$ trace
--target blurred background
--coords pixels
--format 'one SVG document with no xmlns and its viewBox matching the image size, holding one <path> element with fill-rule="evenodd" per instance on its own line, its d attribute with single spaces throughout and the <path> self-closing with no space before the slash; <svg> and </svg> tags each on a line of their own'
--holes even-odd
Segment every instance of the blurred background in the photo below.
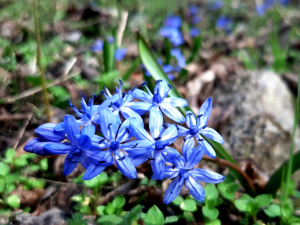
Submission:
<svg viewBox="0 0 300 225">
<path fill-rule="evenodd" d="M 295 175 L 290 182 L 284 183 L 281 169 L 276 182 L 288 195 L 285 209 L 279 204 L 281 196 L 276 193 L 269 182 L 278 169 L 289 157 L 291 143 L 295 143 L 294 152 L 300 148 L 300 134 L 297 130 L 293 136 L 293 126 L 297 127 L 297 116 L 299 112 L 295 110 L 300 67 L 300 0 L 201 0 L 197 1 L 169 0 L 142 1 L 138 0 L 0 0 L 0 224 L 68 224 L 105 224 L 154 224 L 145 219 L 154 204 L 162 212 L 165 223 L 190 224 L 299 224 L 300 208 L 299 176 Z M 65 156 L 51 156 L 43 157 L 27 153 L 23 149 L 24 145 L 35 136 L 34 129 L 45 122 L 60 123 L 66 113 L 77 116 L 69 105 L 69 99 L 79 109 L 81 92 L 89 98 L 96 94 L 95 104 L 99 104 L 106 98 L 100 93 L 106 86 L 112 93 L 123 79 L 125 91 L 147 80 L 150 88 L 154 87 L 155 79 L 147 70 L 140 57 L 138 42 L 141 36 L 145 39 L 155 58 L 177 90 L 188 102 L 193 111 L 197 113 L 202 103 L 209 97 L 213 97 L 213 110 L 208 125 L 218 131 L 225 140 L 224 148 L 251 181 L 257 193 L 272 195 L 265 205 L 256 205 L 241 195 L 246 192 L 224 164 L 201 161 L 197 167 L 213 170 L 227 176 L 225 182 L 218 186 L 208 184 L 205 188 L 209 199 L 204 203 L 196 202 L 185 189 L 175 201 L 167 206 L 162 204 L 164 192 L 171 180 L 159 181 L 151 180 L 152 171 L 149 162 L 137 167 L 138 181 L 130 181 L 113 167 L 108 168 L 94 180 L 84 182 L 81 178 L 84 170 L 80 165 L 68 177 L 61 175 Z M 173 147 L 180 150 L 184 140 L 180 139 L 175 142 Z M 299 168 L 295 154 L 293 172 Z M 154 213 L 153 217 L 162 216 Z"/>
</svg>

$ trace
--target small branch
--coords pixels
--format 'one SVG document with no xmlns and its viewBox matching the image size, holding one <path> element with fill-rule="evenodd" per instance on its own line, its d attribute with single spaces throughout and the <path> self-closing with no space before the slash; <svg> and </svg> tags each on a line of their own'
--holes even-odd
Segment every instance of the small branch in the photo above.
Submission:
<svg viewBox="0 0 300 225">
<path fill-rule="evenodd" d="M 136 185 L 137 180 L 131 180 L 126 183 L 120 186 L 116 189 L 108 193 L 104 196 L 97 200 L 96 205 L 96 206 L 101 205 L 103 205 L 112 200 L 115 196 L 119 195 L 123 195 L 126 194 L 132 189 L 134 185 Z M 139 180 L 138 181 L 139 183 Z"/>
<path fill-rule="evenodd" d="M 4 115 L 0 115 L 0 121 L 4 121 L 17 120 L 26 120 L 32 115 L 30 114 L 2 114 Z"/>
<path fill-rule="evenodd" d="M 120 47 L 121 45 L 122 40 L 124 32 L 126 27 L 128 16 L 128 11 L 122 11 L 121 18 L 121 22 L 117 32 L 117 47 Z"/>
<path fill-rule="evenodd" d="M 25 122 L 18 134 L 17 139 L 13 146 L 11 147 L 14 149 L 16 149 L 20 141 L 20 140 L 24 133 L 28 124 L 31 119 L 33 115 L 33 111 L 28 117 L 28 118 Z"/>
<path fill-rule="evenodd" d="M 255 187 L 253 182 L 249 176 L 238 166 L 226 160 L 218 158 L 219 157 L 213 158 L 211 158 L 205 155 L 203 156 L 203 160 L 215 163 L 221 165 L 225 166 L 234 170 L 240 174 L 247 182 L 254 191 L 255 189 Z"/>
<path fill-rule="evenodd" d="M 9 103 L 13 103 L 18 100 L 32 95 L 37 93 L 43 90 L 43 88 L 41 87 L 34 87 L 19 94 L 14 96 L 11 96 L 4 98 L 2 103 L 5 104 Z M 47 89 L 51 87 L 59 84 L 70 79 L 75 76 L 79 74 L 77 73 L 75 73 L 66 75 L 73 66 L 78 58 L 75 57 L 70 60 L 70 64 L 67 67 L 65 72 L 67 72 L 59 78 L 55 79 L 52 83 L 47 84 L 46 87 Z"/>
</svg>

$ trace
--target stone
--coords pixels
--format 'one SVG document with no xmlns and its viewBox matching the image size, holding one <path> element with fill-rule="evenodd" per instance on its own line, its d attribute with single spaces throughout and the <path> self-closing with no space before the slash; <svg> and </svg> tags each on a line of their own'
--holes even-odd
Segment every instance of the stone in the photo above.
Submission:
<svg viewBox="0 0 300 225">
<path fill-rule="evenodd" d="M 269 71 L 257 71 L 253 72 L 245 71 L 240 71 L 228 78 L 227 82 L 221 84 L 213 90 L 213 108 L 221 108 L 224 112 L 228 111 L 232 112 L 224 119 L 220 119 L 218 130 L 225 140 L 224 148 L 237 160 L 249 159 L 261 170 L 265 172 L 270 176 L 289 156 L 289 150 L 293 128 L 295 105 L 295 99 L 279 75 Z M 300 148 L 300 140 L 299 133 L 296 133 L 295 144 L 295 150 Z"/>
</svg>

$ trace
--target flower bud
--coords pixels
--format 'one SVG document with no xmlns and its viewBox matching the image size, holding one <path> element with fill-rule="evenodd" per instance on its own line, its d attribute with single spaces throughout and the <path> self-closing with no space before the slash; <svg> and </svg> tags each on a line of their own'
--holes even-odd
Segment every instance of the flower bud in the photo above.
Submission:
<svg viewBox="0 0 300 225">
<path fill-rule="evenodd" d="M 48 141 L 58 143 L 64 140 L 65 138 L 65 132 L 63 131 L 55 131 L 54 129 L 57 125 L 58 124 L 51 123 L 47 123 L 40 126 L 36 129 L 35 128 L 35 133 L 37 133 L 37 135 L 45 141 Z"/>
</svg>

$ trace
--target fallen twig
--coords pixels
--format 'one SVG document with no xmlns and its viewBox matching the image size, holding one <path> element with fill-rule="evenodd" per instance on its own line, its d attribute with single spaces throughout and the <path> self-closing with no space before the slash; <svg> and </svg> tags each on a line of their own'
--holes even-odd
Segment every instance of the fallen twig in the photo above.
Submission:
<svg viewBox="0 0 300 225">
<path fill-rule="evenodd" d="M 128 15 L 128 11 L 122 11 L 121 18 L 121 22 L 117 32 L 117 47 L 120 47 L 121 45 L 122 40 L 124 32 L 126 27 Z"/>
<path fill-rule="evenodd" d="M 4 121 L 17 120 L 24 120 L 28 119 L 31 115 L 30 112 L 29 114 L 4 114 L 0 115 L 0 121 Z"/>
<path fill-rule="evenodd" d="M 59 84 L 65 81 L 70 79 L 75 76 L 79 74 L 78 73 L 68 74 L 71 69 L 75 63 L 77 59 L 76 57 L 75 57 L 71 59 L 69 64 L 66 68 L 65 72 L 62 76 L 62 77 L 56 79 L 52 82 L 46 85 L 46 87 L 47 89 L 51 87 Z M 25 91 L 17 95 L 13 96 L 9 96 L 3 99 L 2 103 L 6 104 L 9 103 L 13 103 L 18 100 L 24 98 L 42 91 L 43 88 L 41 86 L 39 87 L 35 87 Z M 69 75 L 66 75 L 67 74 Z"/>
<path fill-rule="evenodd" d="M 20 140 L 24 133 L 28 124 L 31 119 L 33 115 L 33 112 L 31 112 L 27 120 L 25 121 L 24 125 L 23 125 L 18 133 L 16 141 L 12 147 L 14 149 L 16 149 L 20 141 Z"/>
</svg>

